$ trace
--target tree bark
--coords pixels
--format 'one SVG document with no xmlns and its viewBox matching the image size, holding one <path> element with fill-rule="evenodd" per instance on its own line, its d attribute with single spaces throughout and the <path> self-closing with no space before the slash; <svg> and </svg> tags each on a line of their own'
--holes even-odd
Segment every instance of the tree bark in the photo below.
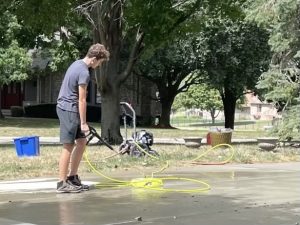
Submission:
<svg viewBox="0 0 300 225">
<path fill-rule="evenodd" d="M 121 89 L 117 87 L 117 84 L 112 84 L 111 90 L 108 92 L 102 94 L 101 97 L 101 136 L 105 138 L 109 143 L 114 144 L 120 144 L 123 140 L 123 139 L 120 132 L 120 105 L 119 98 L 120 100 L 120 95 L 119 90 Z"/>
<path fill-rule="evenodd" d="M 170 90 L 166 86 L 160 84 L 159 86 L 157 83 L 159 89 L 160 97 L 161 109 L 162 107 L 161 115 L 158 126 L 162 128 L 171 128 L 170 121 L 171 108 L 174 101 L 175 97 L 177 93 Z M 177 90 L 177 88 L 173 88 L 173 90 Z"/>
<path fill-rule="evenodd" d="M 104 64 L 102 68 L 96 74 L 98 89 L 101 94 L 101 136 L 111 144 L 118 144 L 122 143 L 123 139 L 120 132 L 120 82 L 118 78 L 118 74 L 116 69 L 118 65 L 117 60 L 112 57 L 109 63 Z"/>
<path fill-rule="evenodd" d="M 125 0 L 110 0 L 105 2 L 98 2 L 93 9 L 90 19 L 93 19 L 94 31 L 94 42 L 103 44 L 110 52 L 110 60 L 101 66 L 100 70 L 96 70 L 96 76 L 97 86 L 101 96 L 101 135 L 104 139 L 108 140 L 110 144 L 120 144 L 123 140 L 123 139 L 120 133 L 120 86 L 129 76 L 140 52 L 144 34 L 137 31 L 135 43 L 131 50 L 131 53 L 128 60 L 126 68 L 122 72 L 120 65 L 120 50 L 123 44 L 123 35 L 122 8 Z"/>
<path fill-rule="evenodd" d="M 215 120 L 216 116 L 215 118 L 215 112 L 216 110 L 215 109 L 211 109 L 210 112 L 212 120 L 212 124 L 215 124 Z"/>
<path fill-rule="evenodd" d="M 237 98 L 234 94 L 234 92 L 226 88 L 224 89 L 224 93 L 221 94 L 224 108 L 225 124 L 225 128 L 229 128 L 234 129 L 235 114 L 235 110 Z"/>
<path fill-rule="evenodd" d="M 167 99 L 161 102 L 162 111 L 158 126 L 162 128 L 171 128 L 170 121 L 171 108 L 173 103 L 174 102 L 170 99 Z"/>
</svg>

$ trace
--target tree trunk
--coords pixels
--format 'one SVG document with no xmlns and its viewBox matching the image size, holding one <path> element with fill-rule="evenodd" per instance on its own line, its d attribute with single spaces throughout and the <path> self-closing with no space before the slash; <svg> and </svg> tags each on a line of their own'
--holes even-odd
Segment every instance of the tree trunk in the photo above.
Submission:
<svg viewBox="0 0 300 225">
<path fill-rule="evenodd" d="M 116 69 L 118 64 L 116 59 L 112 57 L 110 61 L 103 65 L 96 75 L 98 88 L 101 94 L 101 136 L 111 144 L 120 144 L 123 140 L 120 131 L 120 83 L 118 78 L 119 76 Z"/>
<path fill-rule="evenodd" d="M 122 28 L 121 23 L 121 10 L 120 12 L 121 3 L 116 0 L 111 0 L 104 3 L 99 3 L 93 8 L 92 15 L 95 27 L 94 28 L 94 34 L 93 38 L 95 43 L 101 43 L 107 48 L 110 53 L 110 60 L 102 65 L 96 72 L 97 88 L 101 95 L 101 136 L 111 144 L 119 144 L 123 141 L 120 131 L 120 123 L 119 119 L 120 111 L 120 81 L 119 66 L 120 46 L 122 45 L 121 36 L 121 32 Z"/>
<path fill-rule="evenodd" d="M 161 88 L 160 86 L 159 91 L 161 95 L 161 96 L 160 100 L 162 109 L 161 114 L 161 115 L 158 126 L 162 128 L 171 128 L 170 122 L 171 108 L 175 98 L 176 94 L 172 94 L 172 92 L 167 90 L 167 87 Z"/>
<path fill-rule="evenodd" d="M 159 122 L 158 127 L 165 128 L 171 128 L 170 122 L 171 108 L 177 93 L 178 86 L 172 86 L 165 83 L 162 83 L 162 80 L 155 82 L 157 86 L 159 93 L 160 97 L 159 95 L 161 106 L 161 114 Z M 170 83 L 172 82 L 167 82 Z"/>
<path fill-rule="evenodd" d="M 105 138 L 109 143 L 114 144 L 120 144 L 123 140 L 123 139 L 120 132 L 120 101 L 119 103 L 120 95 L 119 90 L 121 89 L 117 87 L 116 88 L 117 84 L 112 84 L 112 87 L 110 91 L 102 94 L 101 97 L 101 136 Z"/>
<path fill-rule="evenodd" d="M 124 0 L 110 0 L 106 1 L 97 1 L 97 2 L 91 13 L 92 23 L 94 27 L 94 42 L 103 44 L 107 48 L 110 53 L 110 60 L 104 64 L 96 73 L 96 77 L 98 89 L 101 95 L 101 136 L 112 144 L 119 144 L 123 141 L 120 131 L 120 89 L 121 83 L 125 82 L 125 81 L 131 72 L 133 66 L 136 62 L 144 35 L 139 33 L 137 35 L 129 57 L 127 65 L 124 71 L 120 71 L 120 51 L 123 45 L 123 19 L 122 17 Z"/>
<path fill-rule="evenodd" d="M 212 124 L 215 124 L 215 109 L 211 109 L 210 111 L 212 122 Z"/>
<path fill-rule="evenodd" d="M 162 111 L 160 119 L 159 124 L 158 126 L 164 128 L 169 128 L 171 127 L 170 122 L 171 107 L 173 102 L 171 101 L 164 101 L 162 102 L 161 103 Z"/>
<path fill-rule="evenodd" d="M 229 128 L 234 129 L 235 112 L 236 102 L 237 99 L 233 92 L 226 88 L 223 94 L 221 94 L 224 108 L 225 124 L 225 128 Z"/>
</svg>

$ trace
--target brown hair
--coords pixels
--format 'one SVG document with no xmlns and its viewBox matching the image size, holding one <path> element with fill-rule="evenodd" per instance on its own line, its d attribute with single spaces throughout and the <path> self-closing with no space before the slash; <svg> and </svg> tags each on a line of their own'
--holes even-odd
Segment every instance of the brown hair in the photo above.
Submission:
<svg viewBox="0 0 300 225">
<path fill-rule="evenodd" d="M 93 44 L 89 49 L 86 56 L 89 58 L 97 57 L 96 58 L 97 60 L 102 59 L 109 60 L 110 53 L 108 52 L 104 46 L 104 45 L 97 43 L 98 44 Z"/>
</svg>

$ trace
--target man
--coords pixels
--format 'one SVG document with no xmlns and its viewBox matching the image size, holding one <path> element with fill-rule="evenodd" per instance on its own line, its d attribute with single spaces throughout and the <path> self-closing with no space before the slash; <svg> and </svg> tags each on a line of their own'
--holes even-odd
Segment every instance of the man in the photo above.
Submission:
<svg viewBox="0 0 300 225">
<path fill-rule="evenodd" d="M 75 193 L 89 189 L 89 185 L 83 185 L 78 175 L 78 169 L 86 144 L 86 134 L 90 131 L 86 121 L 86 105 L 87 87 L 90 79 L 89 68 L 93 68 L 94 69 L 109 59 L 109 53 L 102 44 L 94 44 L 89 49 L 85 57 L 72 63 L 68 69 L 63 80 L 57 101 L 57 108 L 56 108 L 60 123 L 60 141 L 63 145 L 63 149 L 59 161 L 59 181 L 57 184 L 57 193 Z"/>
</svg>

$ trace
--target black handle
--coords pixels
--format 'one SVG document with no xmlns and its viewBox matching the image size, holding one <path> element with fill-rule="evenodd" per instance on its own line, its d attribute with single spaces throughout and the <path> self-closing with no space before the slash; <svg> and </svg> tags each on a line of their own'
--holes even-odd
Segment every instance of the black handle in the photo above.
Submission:
<svg viewBox="0 0 300 225">
<path fill-rule="evenodd" d="M 101 137 L 93 127 L 89 126 L 89 133 L 86 135 L 87 139 L 87 145 L 89 144 L 91 140 L 95 137 L 103 144 L 109 148 L 109 149 L 114 150 L 114 148 L 102 138 Z"/>
</svg>

